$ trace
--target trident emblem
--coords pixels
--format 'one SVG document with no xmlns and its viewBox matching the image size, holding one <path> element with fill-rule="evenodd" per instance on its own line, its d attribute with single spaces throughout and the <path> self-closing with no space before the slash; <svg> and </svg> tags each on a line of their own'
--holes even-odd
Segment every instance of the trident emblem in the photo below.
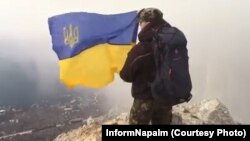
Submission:
<svg viewBox="0 0 250 141">
<path fill-rule="evenodd" d="M 64 33 L 64 41 L 65 45 L 68 45 L 69 47 L 73 48 L 73 47 L 79 40 L 79 31 L 77 25 L 76 27 L 72 27 L 71 23 L 68 28 L 68 30 L 65 26 L 63 29 Z"/>
</svg>

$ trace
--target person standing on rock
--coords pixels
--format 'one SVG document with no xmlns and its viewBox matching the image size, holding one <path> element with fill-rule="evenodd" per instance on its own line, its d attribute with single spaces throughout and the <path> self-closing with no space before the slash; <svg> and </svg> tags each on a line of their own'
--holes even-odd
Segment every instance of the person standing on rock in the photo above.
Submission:
<svg viewBox="0 0 250 141">
<path fill-rule="evenodd" d="M 170 26 L 170 24 L 166 22 L 163 18 L 163 13 L 159 9 L 155 8 L 145 8 L 140 11 L 138 15 L 139 17 L 139 25 L 141 29 L 138 35 L 139 42 L 134 46 L 128 54 L 127 58 L 123 67 L 120 73 L 120 77 L 126 82 L 132 83 L 132 96 L 134 99 L 132 107 L 130 111 L 129 120 L 129 124 L 170 124 L 172 117 L 172 105 L 162 104 L 154 100 L 152 96 L 150 82 L 154 81 L 155 73 L 155 65 L 153 53 L 153 48 L 151 42 L 153 39 L 154 31 L 161 26 Z"/>
<path fill-rule="evenodd" d="M 132 83 L 132 95 L 134 99 L 134 102 L 131 109 L 129 119 L 130 124 L 149 124 L 150 122 L 153 124 L 170 124 L 172 119 L 172 106 L 190 101 L 192 97 L 191 91 L 192 87 L 191 77 L 189 71 L 189 66 L 188 61 L 189 59 L 187 45 L 187 40 L 183 32 L 177 28 L 171 25 L 163 19 L 163 14 L 158 8 L 145 8 L 138 13 L 139 21 L 139 25 L 141 29 L 140 33 L 138 35 L 139 43 L 134 46 L 130 51 L 123 67 L 120 72 L 120 76 L 124 81 Z"/>
</svg>

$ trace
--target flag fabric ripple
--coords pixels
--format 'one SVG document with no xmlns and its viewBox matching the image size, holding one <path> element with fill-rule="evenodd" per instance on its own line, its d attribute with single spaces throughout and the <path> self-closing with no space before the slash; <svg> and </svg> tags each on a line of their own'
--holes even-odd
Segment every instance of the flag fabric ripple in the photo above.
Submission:
<svg viewBox="0 0 250 141">
<path fill-rule="evenodd" d="M 134 45 L 136 41 L 138 28 L 137 15 L 137 11 L 125 12 L 127 13 L 111 14 L 107 15 L 95 13 L 81 12 L 74 12 L 53 16 L 47 19 L 52 42 L 53 49 L 57 56 L 59 61 L 60 79 L 65 85 L 71 88 L 75 86 L 82 86 L 94 88 L 100 88 L 106 86 L 114 80 L 115 73 L 119 73 L 125 62 L 128 52 Z"/>
</svg>

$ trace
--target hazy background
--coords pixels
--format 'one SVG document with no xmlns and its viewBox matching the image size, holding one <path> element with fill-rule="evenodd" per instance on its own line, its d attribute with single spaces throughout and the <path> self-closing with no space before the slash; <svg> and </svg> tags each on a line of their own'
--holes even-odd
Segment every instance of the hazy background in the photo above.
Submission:
<svg viewBox="0 0 250 141">
<path fill-rule="evenodd" d="M 123 1 L 113 0 L 0 0 L 0 7 L 0 105 L 4 104 L 29 103 L 41 96 L 56 96 L 63 93 L 81 93 L 84 95 L 89 89 L 82 88 L 69 91 L 59 82 L 59 77 L 58 59 L 52 49 L 51 39 L 48 28 L 47 19 L 53 15 L 78 11 L 96 12 L 105 14 L 125 12 L 133 10 L 139 10 L 145 7 L 157 7 L 163 11 L 165 19 L 175 26 L 181 29 L 187 35 L 190 60 L 190 68 L 193 85 L 193 91 L 194 97 L 192 102 L 196 102 L 206 98 L 218 98 L 229 107 L 230 111 L 234 117 L 241 122 L 246 123 L 250 123 L 250 113 L 248 109 L 250 97 L 250 64 L 249 60 L 250 30 L 250 0 L 143 0 L 127 0 Z M 130 107 L 132 100 L 130 90 L 131 85 L 124 82 L 117 76 L 115 82 L 104 88 L 94 93 L 106 93 L 105 98 L 110 101 L 126 105 Z"/>
</svg>

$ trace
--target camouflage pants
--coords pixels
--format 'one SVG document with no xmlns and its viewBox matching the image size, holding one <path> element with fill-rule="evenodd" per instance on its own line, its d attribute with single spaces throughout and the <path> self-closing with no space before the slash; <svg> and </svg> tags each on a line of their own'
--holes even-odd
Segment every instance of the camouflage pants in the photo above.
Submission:
<svg viewBox="0 0 250 141">
<path fill-rule="evenodd" d="M 129 117 L 129 124 L 133 125 L 136 124 L 149 124 L 151 121 L 151 124 L 169 124 L 171 123 L 172 115 L 172 106 L 161 105 L 153 100 L 145 100 L 135 99 L 132 106 Z"/>
</svg>

